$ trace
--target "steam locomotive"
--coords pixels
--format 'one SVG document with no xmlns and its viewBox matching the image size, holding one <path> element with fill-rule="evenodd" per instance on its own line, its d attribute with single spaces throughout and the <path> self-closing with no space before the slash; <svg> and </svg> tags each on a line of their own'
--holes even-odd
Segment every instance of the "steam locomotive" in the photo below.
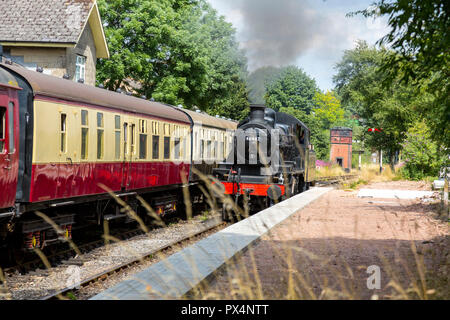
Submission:
<svg viewBox="0 0 450 320">
<path fill-rule="evenodd" d="M 268 108 L 263 105 L 250 105 L 250 116 L 239 123 L 233 139 L 232 149 L 226 161 L 221 163 L 214 171 L 215 176 L 223 186 L 223 191 L 226 196 L 232 197 L 235 203 L 240 207 L 244 206 L 253 211 L 266 207 L 309 189 L 309 186 L 314 185 L 315 177 L 315 166 L 316 156 L 310 141 L 310 131 L 306 125 L 291 115 Z M 224 202 L 222 210 L 223 218 L 229 221 L 236 213 L 231 204 Z"/>
</svg>

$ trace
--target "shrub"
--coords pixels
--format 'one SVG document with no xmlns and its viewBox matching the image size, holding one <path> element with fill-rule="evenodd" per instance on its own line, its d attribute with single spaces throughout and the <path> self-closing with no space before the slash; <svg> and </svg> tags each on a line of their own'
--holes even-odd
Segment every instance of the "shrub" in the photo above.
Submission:
<svg viewBox="0 0 450 320">
<path fill-rule="evenodd" d="M 403 156 L 405 163 L 404 167 L 400 170 L 403 176 L 408 179 L 419 180 L 429 176 L 435 176 L 439 171 L 440 166 L 443 165 L 442 157 L 440 156 L 439 147 L 432 139 L 430 131 L 423 121 L 417 123 L 409 129 L 406 135 L 406 138 L 403 144 Z"/>
</svg>

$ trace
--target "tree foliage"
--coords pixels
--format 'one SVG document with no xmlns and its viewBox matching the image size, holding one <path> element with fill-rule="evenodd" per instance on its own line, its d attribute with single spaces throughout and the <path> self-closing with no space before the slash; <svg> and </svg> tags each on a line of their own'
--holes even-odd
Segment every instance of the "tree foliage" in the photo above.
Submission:
<svg viewBox="0 0 450 320">
<path fill-rule="evenodd" d="M 266 89 L 274 80 L 278 79 L 283 69 L 272 66 L 265 66 L 267 67 L 262 67 L 252 72 L 248 77 L 249 99 L 251 103 L 260 104 L 265 104 L 265 99 Z"/>
<path fill-rule="evenodd" d="M 343 125 L 346 123 L 344 117 L 344 110 L 341 106 L 340 101 L 333 92 L 328 91 L 324 93 L 317 91 L 312 101 L 313 105 L 311 113 L 309 115 L 305 115 L 304 111 L 293 107 L 283 107 L 278 111 L 287 113 L 292 115 L 305 123 L 310 130 L 311 136 L 311 142 L 314 146 L 316 153 L 318 159 L 327 160 L 329 159 L 330 145 L 330 129 L 335 126 Z"/>
<path fill-rule="evenodd" d="M 441 165 L 443 165 L 443 159 L 437 143 L 432 141 L 431 133 L 426 124 L 422 121 L 418 121 L 407 131 L 406 138 L 403 144 L 403 157 L 406 165 L 402 169 L 402 173 L 406 178 L 413 179 L 421 179 L 427 176 L 431 176 L 436 175 Z"/>
<path fill-rule="evenodd" d="M 97 79 L 112 91 L 118 88 L 132 88 L 140 95 L 145 95 L 159 101 L 175 105 L 181 104 L 188 107 L 197 106 L 201 109 L 227 116 L 235 116 L 247 107 L 247 92 L 244 88 L 244 81 L 246 74 L 246 58 L 239 49 L 235 37 L 235 30 L 203 0 L 99 0 L 99 8 L 104 24 L 105 33 L 111 54 L 111 59 L 100 59 L 97 68 Z"/>
<path fill-rule="evenodd" d="M 265 98 L 267 106 L 277 111 L 281 108 L 293 107 L 295 109 L 302 111 L 302 118 L 310 113 L 313 107 L 313 99 L 318 89 L 314 79 L 310 78 L 301 68 L 294 66 L 289 66 L 283 69 L 279 77 L 268 85 Z"/>
<path fill-rule="evenodd" d="M 385 49 L 378 49 L 369 46 L 364 42 L 359 42 L 355 49 L 345 51 L 343 58 L 336 66 L 337 72 L 333 79 L 336 85 L 336 89 L 342 100 L 343 106 L 358 117 L 364 128 L 364 136 L 355 138 L 364 140 L 366 146 L 387 151 L 391 164 L 397 152 L 401 149 L 401 145 L 406 136 L 407 131 L 414 117 L 414 110 L 418 109 L 422 102 L 416 95 L 412 87 L 401 83 L 399 75 L 388 88 L 381 85 L 386 76 L 386 71 L 382 67 L 385 60 L 395 54 Z M 367 133 L 367 128 L 381 128 L 382 132 Z"/>
<path fill-rule="evenodd" d="M 372 16 L 385 15 L 389 17 L 388 24 L 391 28 L 390 32 L 379 40 L 379 44 L 389 45 L 397 54 L 388 56 L 381 66 L 386 75 L 384 82 L 385 87 L 389 87 L 399 79 L 415 88 L 415 94 L 420 95 L 424 93 L 431 94 L 434 98 L 429 100 L 427 104 L 423 104 L 420 110 L 421 114 L 426 120 L 432 131 L 432 138 L 450 148 L 450 96 L 450 45 L 450 2 L 443 0 L 430 0 L 426 1 L 418 0 L 382 0 L 377 2 L 375 8 L 365 10 L 352 13 L 349 15 L 361 14 L 367 17 Z"/>
</svg>

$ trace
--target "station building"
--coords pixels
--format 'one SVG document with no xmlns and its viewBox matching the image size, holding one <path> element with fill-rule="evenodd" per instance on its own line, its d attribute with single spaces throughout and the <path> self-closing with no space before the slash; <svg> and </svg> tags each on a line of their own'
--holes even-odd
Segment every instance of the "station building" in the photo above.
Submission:
<svg viewBox="0 0 450 320">
<path fill-rule="evenodd" d="M 2 0 L 2 21 L 0 25 L 0 54 L 29 69 L 37 71 L 40 67 L 43 73 L 80 82 L 91 85 L 95 85 L 96 77 L 96 64 L 98 58 L 109 58 L 109 53 L 97 4 L 95 0 Z"/>
<path fill-rule="evenodd" d="M 330 153 L 330 160 L 332 164 L 339 164 L 345 171 L 349 172 L 352 167 L 352 129 L 345 127 L 335 127 L 330 130 L 330 146 L 331 144 Z"/>
</svg>

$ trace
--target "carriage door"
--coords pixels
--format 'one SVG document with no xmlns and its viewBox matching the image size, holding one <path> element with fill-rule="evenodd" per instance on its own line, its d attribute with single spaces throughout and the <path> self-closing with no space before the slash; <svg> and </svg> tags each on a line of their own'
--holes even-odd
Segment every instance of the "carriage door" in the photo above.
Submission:
<svg viewBox="0 0 450 320">
<path fill-rule="evenodd" d="M 123 139 L 124 151 L 124 156 L 122 176 L 122 189 L 129 189 L 131 181 L 131 163 L 133 155 L 135 151 L 135 124 L 128 122 L 124 122 L 124 135 Z"/>
<path fill-rule="evenodd" d="M 0 86 L 0 208 L 13 207 L 15 202 L 18 174 L 18 140 L 19 142 L 18 135 L 18 111 L 17 94 L 15 90 L 7 88 L 5 89 Z"/>
</svg>

